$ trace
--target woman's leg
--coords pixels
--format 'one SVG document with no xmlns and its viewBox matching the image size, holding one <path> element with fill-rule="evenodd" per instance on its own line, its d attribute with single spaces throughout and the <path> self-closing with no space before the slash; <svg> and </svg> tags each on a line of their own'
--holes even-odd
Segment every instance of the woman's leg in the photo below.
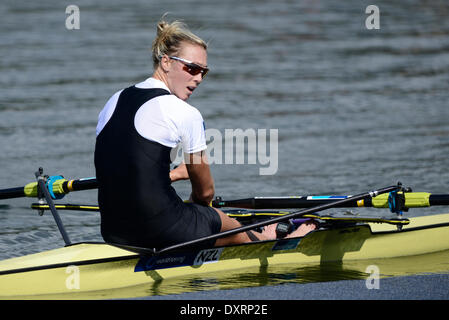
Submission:
<svg viewBox="0 0 449 320">
<path fill-rule="evenodd" d="M 268 240 L 275 239 L 276 236 L 272 237 L 258 232 L 253 231 L 243 232 L 237 234 L 222 238 L 217 239 L 214 246 L 220 246 L 234 244 L 244 243 L 251 242 L 255 240 Z M 222 232 L 237 228 L 242 226 L 237 220 L 229 217 L 222 211 L 216 208 L 214 208 L 218 213 L 220 217 L 222 225 L 220 232 Z M 248 233 L 252 233 L 252 236 L 248 234 Z M 250 239 L 254 237 L 254 240 Z"/>
<path fill-rule="evenodd" d="M 261 233 L 253 231 L 244 232 L 233 235 L 226 237 L 217 239 L 214 246 L 219 246 L 251 242 L 255 240 L 271 240 L 276 239 L 276 229 L 277 223 L 269 225 L 265 227 L 264 231 Z M 221 232 L 237 228 L 242 226 L 237 220 L 229 217 L 222 211 L 216 208 L 214 208 L 218 213 L 220 217 L 222 223 Z M 286 236 L 286 238 L 299 237 L 305 236 L 308 233 L 316 229 L 316 225 L 313 221 L 309 221 L 302 224 L 293 232 Z M 248 232 L 251 232 L 253 236 L 249 237 Z"/>
</svg>

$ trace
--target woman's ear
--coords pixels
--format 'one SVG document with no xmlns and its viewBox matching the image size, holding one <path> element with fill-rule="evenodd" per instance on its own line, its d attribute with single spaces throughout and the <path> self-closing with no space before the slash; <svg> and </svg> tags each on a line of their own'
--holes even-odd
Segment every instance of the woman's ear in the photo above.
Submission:
<svg viewBox="0 0 449 320">
<path fill-rule="evenodd" d="M 165 55 L 160 59 L 160 63 L 159 64 L 162 69 L 165 73 L 169 71 L 171 60 L 167 55 Z"/>
</svg>

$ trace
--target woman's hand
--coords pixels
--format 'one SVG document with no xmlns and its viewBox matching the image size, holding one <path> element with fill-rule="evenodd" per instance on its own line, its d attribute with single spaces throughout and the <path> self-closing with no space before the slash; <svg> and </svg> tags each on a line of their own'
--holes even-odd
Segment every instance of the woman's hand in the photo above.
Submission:
<svg viewBox="0 0 449 320">
<path fill-rule="evenodd" d="M 185 163 L 183 163 L 174 169 L 169 172 L 170 180 L 173 182 L 180 180 L 185 180 L 189 179 L 189 175 Z"/>
</svg>

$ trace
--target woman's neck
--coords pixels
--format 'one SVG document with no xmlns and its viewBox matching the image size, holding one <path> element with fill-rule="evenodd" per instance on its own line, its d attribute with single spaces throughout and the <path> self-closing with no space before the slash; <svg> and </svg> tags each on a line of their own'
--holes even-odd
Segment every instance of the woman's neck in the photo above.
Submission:
<svg viewBox="0 0 449 320">
<path fill-rule="evenodd" d="M 160 68 L 157 68 L 153 74 L 152 77 L 162 82 L 169 88 L 169 87 L 166 75 Z"/>
</svg>

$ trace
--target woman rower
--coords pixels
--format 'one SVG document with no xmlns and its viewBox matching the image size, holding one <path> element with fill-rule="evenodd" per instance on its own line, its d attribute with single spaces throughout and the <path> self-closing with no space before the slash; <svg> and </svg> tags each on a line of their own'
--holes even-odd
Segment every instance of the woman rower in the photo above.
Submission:
<svg viewBox="0 0 449 320">
<path fill-rule="evenodd" d="M 178 21 L 170 23 L 160 21 L 157 26 L 157 35 L 152 45 L 153 75 L 144 81 L 116 93 L 109 99 L 99 116 L 95 154 L 96 177 L 99 185 L 98 195 L 101 217 L 101 233 L 106 242 L 135 246 L 160 248 L 214 234 L 241 226 L 237 220 L 230 218 L 219 209 L 208 206 L 214 195 L 214 184 L 205 152 L 206 145 L 203 118 L 198 110 L 186 102 L 203 80 L 207 72 L 207 44 Z M 273 225 L 261 233 L 249 231 L 202 243 L 202 246 L 220 246 L 276 238 Z M 192 186 L 191 199 L 193 203 L 185 203 L 176 193 L 170 183 L 189 178 Z M 170 172 L 170 159 L 171 149 L 182 144 L 185 162 Z M 314 228 L 314 224 L 306 224 L 288 236 L 301 236 Z"/>
</svg>

